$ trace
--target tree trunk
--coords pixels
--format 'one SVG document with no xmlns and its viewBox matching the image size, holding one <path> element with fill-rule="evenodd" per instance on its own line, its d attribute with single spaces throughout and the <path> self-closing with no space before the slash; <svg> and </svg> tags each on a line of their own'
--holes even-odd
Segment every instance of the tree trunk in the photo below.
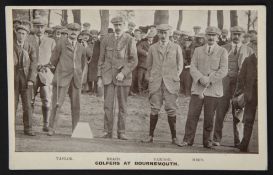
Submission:
<svg viewBox="0 0 273 175">
<path fill-rule="evenodd" d="M 168 24 L 169 22 L 169 11 L 167 10 L 155 10 L 154 17 L 154 25 L 164 24 Z"/>
<path fill-rule="evenodd" d="M 224 19 L 223 16 L 223 10 L 217 10 L 217 16 L 218 28 L 222 30 L 223 28 Z"/>
<path fill-rule="evenodd" d="M 73 17 L 74 19 L 74 23 L 79 23 L 77 24 L 81 25 L 81 11 L 79 10 L 72 10 Z"/>
<path fill-rule="evenodd" d="M 238 20 L 237 11 L 235 10 L 231 10 L 230 13 L 230 19 L 231 27 L 238 26 Z"/>
<path fill-rule="evenodd" d="M 247 27 L 247 33 L 249 31 L 251 23 L 251 11 L 250 9 L 247 13 L 248 20 Z"/>
<path fill-rule="evenodd" d="M 68 19 L 67 10 L 62 10 L 62 17 L 61 24 L 62 26 L 66 26 L 68 23 Z"/>
<path fill-rule="evenodd" d="M 208 15 L 207 22 L 207 26 L 210 26 L 211 18 L 211 10 L 208 10 Z"/>
<path fill-rule="evenodd" d="M 100 33 L 104 34 L 104 35 L 108 33 L 109 21 L 109 10 L 100 10 L 100 12 L 101 26 Z"/>
<path fill-rule="evenodd" d="M 181 27 L 183 19 L 183 10 L 179 10 L 179 16 L 177 26 L 177 30 L 181 30 Z"/>
<path fill-rule="evenodd" d="M 50 27 L 50 20 L 51 10 L 48 10 L 48 27 Z"/>
</svg>

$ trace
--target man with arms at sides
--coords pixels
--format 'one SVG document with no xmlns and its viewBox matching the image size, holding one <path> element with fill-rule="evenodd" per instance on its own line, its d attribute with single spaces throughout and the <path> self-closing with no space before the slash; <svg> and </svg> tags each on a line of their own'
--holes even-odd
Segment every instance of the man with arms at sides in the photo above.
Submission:
<svg viewBox="0 0 273 175">
<path fill-rule="evenodd" d="M 24 134 L 31 136 L 36 136 L 32 129 L 32 115 L 31 100 L 33 85 L 36 81 L 37 69 L 37 60 L 35 48 L 26 40 L 30 31 L 28 26 L 22 25 L 17 25 L 15 28 L 15 36 L 13 49 L 14 69 L 14 83 L 15 105 L 15 116 L 16 116 L 19 100 L 19 96 L 21 96 L 22 105 L 23 109 L 23 114 Z"/>
<path fill-rule="evenodd" d="M 138 61 L 138 70 L 137 74 L 138 86 L 138 92 L 141 94 L 143 94 L 144 90 L 148 89 L 147 88 L 147 84 L 145 78 L 145 77 L 147 73 L 147 61 L 148 51 L 150 47 L 153 43 L 153 39 L 156 33 L 150 31 L 146 37 L 146 39 L 145 40 L 141 40 L 139 44 L 137 45 Z"/>
<path fill-rule="evenodd" d="M 226 76 L 228 67 L 228 55 L 227 51 L 216 43 L 218 35 L 220 35 L 220 30 L 216 27 L 208 27 L 206 30 L 206 35 L 207 43 L 203 46 L 196 48 L 195 49 L 191 62 L 190 73 L 193 79 L 192 90 L 191 88 L 192 93 L 189 105 L 189 109 L 185 129 L 185 133 L 182 145 L 185 146 L 189 146 L 193 145 L 197 126 L 203 106 L 204 106 L 204 112 L 203 135 L 203 146 L 206 148 L 212 148 L 212 140 L 211 136 L 213 128 L 214 115 L 217 107 L 219 98 L 223 96 L 223 90 L 222 79 Z"/>
<path fill-rule="evenodd" d="M 238 96 L 243 93 L 244 95 L 245 104 L 243 118 L 244 125 L 243 136 L 242 140 L 238 147 L 239 148 L 241 152 L 248 152 L 248 147 L 251 137 L 256 114 L 258 100 L 257 83 L 257 50 L 255 49 L 253 54 L 246 58 L 243 63 L 240 71 L 238 75 L 237 84 L 237 86 L 235 92 L 235 97 Z"/>
<path fill-rule="evenodd" d="M 224 77 L 223 82 L 223 88 L 224 92 L 223 96 L 219 100 L 219 104 L 216 111 L 215 127 L 214 128 L 213 143 L 215 146 L 219 146 L 222 138 L 222 131 L 223 127 L 224 119 L 229 109 L 230 105 L 231 98 L 233 97 L 235 91 L 237 80 L 237 76 L 243 62 L 246 57 L 250 56 L 253 52 L 251 48 L 243 44 L 242 43 L 244 31 L 243 27 L 235 26 L 231 28 L 231 38 L 232 42 L 227 44 L 221 47 L 226 49 L 228 53 L 228 74 Z M 240 143 L 243 131 L 239 124 L 242 123 L 242 119 L 236 117 L 234 109 L 232 105 L 233 124 L 234 138 L 234 146 L 236 147 Z"/>
<path fill-rule="evenodd" d="M 157 28 L 160 41 L 152 45 L 149 49 L 147 59 L 147 70 L 149 85 L 149 98 L 151 107 L 150 120 L 150 127 L 149 136 L 147 140 L 143 140 L 143 142 L 153 142 L 154 136 L 154 132 L 158 119 L 160 110 L 163 104 L 163 101 L 165 101 L 165 109 L 167 113 L 168 117 L 168 121 L 171 133 L 172 140 L 172 144 L 179 145 L 176 135 L 176 118 L 177 100 L 180 86 L 180 82 L 179 75 L 181 74 L 183 67 L 183 57 L 181 47 L 177 44 L 174 43 L 169 40 L 169 36 L 171 35 L 171 27 L 167 24 L 160 24 Z"/>
<path fill-rule="evenodd" d="M 137 52 L 135 40 L 129 34 L 124 32 L 125 26 L 125 21 L 123 17 L 117 16 L 112 19 L 111 22 L 114 26 L 115 32 L 105 36 L 101 42 L 100 49 L 100 55 L 98 63 L 98 87 L 102 87 L 104 84 L 104 128 L 105 134 L 102 138 L 112 138 L 113 124 L 113 118 L 114 114 L 113 110 L 116 97 L 118 101 L 118 122 L 117 133 L 118 139 L 124 140 L 128 139 L 125 133 L 125 121 L 127 114 L 127 98 L 132 81 L 132 72 L 136 67 L 138 62 L 137 57 Z"/>
<path fill-rule="evenodd" d="M 72 131 L 74 130 L 80 118 L 80 102 L 81 86 L 82 72 L 85 64 L 86 56 L 86 52 L 85 48 L 81 44 L 77 42 L 77 37 L 80 33 L 80 25 L 76 23 L 71 23 L 67 25 L 69 35 L 67 39 L 61 39 L 57 44 L 55 48 L 51 57 L 50 62 L 55 68 L 54 76 L 53 81 L 53 88 L 52 101 L 51 106 L 52 108 L 50 116 L 49 130 L 48 135 L 51 136 L 54 134 L 58 123 L 60 109 L 65 99 L 66 94 L 68 93 L 70 98 L 71 103 L 72 123 Z"/>
<path fill-rule="evenodd" d="M 34 87 L 34 96 L 32 100 L 32 104 L 33 110 L 34 112 L 35 97 L 37 94 L 39 89 L 42 104 L 43 124 L 43 131 L 48 132 L 49 116 L 50 111 L 51 95 L 51 87 L 53 76 L 53 75 L 48 66 L 48 64 L 50 61 L 51 56 L 56 44 L 54 39 L 46 37 L 44 33 L 46 28 L 47 22 L 45 19 L 41 18 L 37 18 L 32 21 L 35 33 L 35 35 L 30 36 L 29 40 L 30 40 L 36 50 L 38 63 L 37 71 L 38 73 Z"/>
</svg>

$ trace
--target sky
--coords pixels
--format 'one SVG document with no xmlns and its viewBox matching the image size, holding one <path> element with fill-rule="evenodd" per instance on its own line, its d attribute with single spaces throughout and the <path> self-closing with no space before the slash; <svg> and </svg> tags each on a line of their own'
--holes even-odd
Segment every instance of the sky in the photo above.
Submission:
<svg viewBox="0 0 273 175">
<path fill-rule="evenodd" d="M 183 19 L 181 29 L 186 31 L 193 32 L 193 26 L 201 26 L 201 32 L 205 32 L 204 31 L 207 25 L 207 10 L 183 10 Z M 81 10 L 81 23 L 88 22 L 91 24 L 91 29 L 100 30 L 100 19 L 99 10 L 90 10 L 84 9 L 86 10 Z M 137 26 L 144 26 L 153 24 L 154 16 L 154 10 L 135 10 L 135 16 L 133 19 Z M 177 24 L 178 18 L 178 10 L 169 10 L 169 24 L 175 29 Z M 247 11 L 238 11 L 238 24 L 246 29 L 247 27 L 247 15 L 244 13 Z M 58 25 L 60 24 L 61 16 L 55 13 L 60 13 L 60 10 L 53 10 L 51 14 L 51 26 Z M 229 29 L 230 23 L 230 15 L 229 11 L 224 11 L 224 28 Z M 216 11 L 211 11 L 211 26 L 217 26 Z M 73 22 L 73 16 L 71 10 L 68 10 L 68 23 Z M 115 16 L 116 16 L 118 12 L 114 10 L 110 10 L 110 19 Z M 110 22 L 109 27 L 112 27 L 112 24 Z"/>
</svg>

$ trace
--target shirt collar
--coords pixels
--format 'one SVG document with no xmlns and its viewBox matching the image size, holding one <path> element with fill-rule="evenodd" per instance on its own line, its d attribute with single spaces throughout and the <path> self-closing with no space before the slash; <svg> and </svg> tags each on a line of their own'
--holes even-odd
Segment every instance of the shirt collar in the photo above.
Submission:
<svg viewBox="0 0 273 175">
<path fill-rule="evenodd" d="M 69 37 L 68 40 L 68 41 L 73 47 L 72 41 Z M 75 45 L 76 44 L 76 40 L 74 40 Z"/>
<path fill-rule="evenodd" d="M 242 44 L 240 41 L 240 43 L 236 44 L 232 42 L 231 45 L 232 43 L 232 48 L 233 48 L 237 45 L 237 48 L 240 48 Z"/>
<path fill-rule="evenodd" d="M 160 41 L 160 45 L 162 45 L 167 46 L 169 42 L 169 40 L 167 41 L 163 44 L 163 43 L 160 39 L 159 43 Z"/>
<path fill-rule="evenodd" d="M 18 46 L 23 47 L 24 43 L 25 42 L 20 43 L 17 41 L 19 40 L 16 41 Z"/>
<path fill-rule="evenodd" d="M 207 48 L 206 46 L 207 50 L 208 50 L 210 46 L 210 50 L 211 52 L 214 48 L 216 44 L 215 42 L 213 45 L 208 45 L 207 43 Z"/>
<path fill-rule="evenodd" d="M 123 34 L 123 32 L 118 35 L 115 33 L 113 34 L 115 34 L 115 38 L 118 38 L 122 36 Z"/>
</svg>

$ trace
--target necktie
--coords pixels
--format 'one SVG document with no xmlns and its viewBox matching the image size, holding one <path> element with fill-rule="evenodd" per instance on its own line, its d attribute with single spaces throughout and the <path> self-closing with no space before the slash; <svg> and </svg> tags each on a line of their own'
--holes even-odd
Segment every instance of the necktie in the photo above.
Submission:
<svg viewBox="0 0 273 175">
<path fill-rule="evenodd" d="M 72 45 L 74 49 L 75 47 L 75 41 L 72 41 Z"/>
<path fill-rule="evenodd" d="M 234 54 L 235 56 L 237 53 L 237 45 L 235 45 Z"/>
<path fill-rule="evenodd" d="M 211 46 L 209 46 L 208 52 L 209 54 L 211 50 Z"/>
<path fill-rule="evenodd" d="M 41 44 L 41 38 L 39 36 L 39 47 Z"/>
</svg>

